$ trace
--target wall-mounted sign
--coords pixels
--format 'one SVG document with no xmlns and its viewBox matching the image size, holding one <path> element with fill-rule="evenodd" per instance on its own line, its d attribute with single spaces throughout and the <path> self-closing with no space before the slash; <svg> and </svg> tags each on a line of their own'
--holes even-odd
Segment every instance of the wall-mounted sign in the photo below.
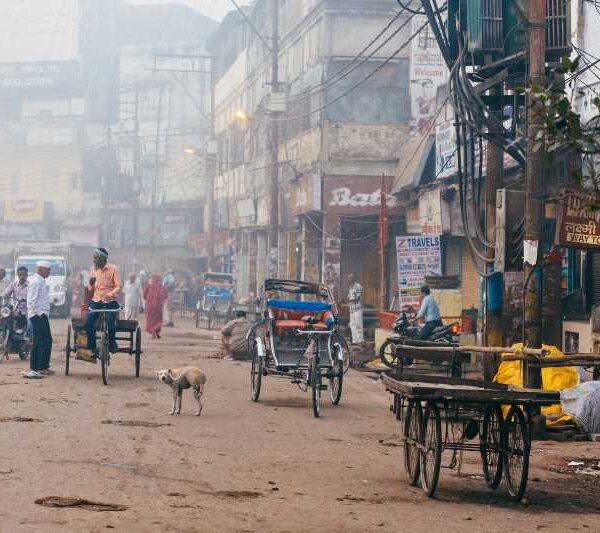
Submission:
<svg viewBox="0 0 600 533">
<path fill-rule="evenodd" d="M 378 213 L 381 201 L 381 176 L 325 176 L 324 181 L 324 208 L 328 213 L 349 214 L 373 214 Z M 398 204 L 397 198 L 387 193 L 387 209 L 394 209 Z M 391 191 L 394 176 L 385 176 L 386 189 Z"/>
<path fill-rule="evenodd" d="M 439 235 L 405 236 L 396 238 L 396 243 L 398 270 L 398 284 L 400 308 L 407 306 L 417 307 L 419 300 L 419 288 L 424 285 L 426 276 L 441 275 L 441 239 Z"/>
<path fill-rule="evenodd" d="M 558 238 L 559 244 L 567 247 L 590 248 L 600 248 L 600 211 L 598 208 L 598 198 L 594 195 L 581 192 L 569 191 L 564 194 L 561 212 L 559 216 L 558 231 Z"/>
<path fill-rule="evenodd" d="M 443 233 L 442 210 L 441 192 L 439 188 L 421 193 L 419 200 L 419 211 L 421 226 L 421 233 L 425 235 L 438 235 Z"/>
<path fill-rule="evenodd" d="M 0 64 L 0 90 L 39 90 L 58 89 L 63 90 L 77 88 L 81 86 L 81 78 L 79 65 L 77 61 L 55 61 L 51 62 L 9 63 Z"/>
<path fill-rule="evenodd" d="M 21 199 L 8 199 L 5 201 L 4 214 L 4 222 L 42 222 L 44 218 L 44 202 L 38 199 L 25 198 Z"/>
</svg>

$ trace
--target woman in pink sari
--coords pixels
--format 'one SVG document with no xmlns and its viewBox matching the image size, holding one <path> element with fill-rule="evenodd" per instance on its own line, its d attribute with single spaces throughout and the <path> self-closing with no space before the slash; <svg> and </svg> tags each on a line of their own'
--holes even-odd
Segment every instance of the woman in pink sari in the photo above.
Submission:
<svg viewBox="0 0 600 533">
<path fill-rule="evenodd" d="M 163 322 L 163 309 L 165 301 L 168 296 L 167 290 L 163 287 L 161 277 L 155 274 L 151 278 L 144 292 L 145 307 L 146 313 L 146 331 L 151 334 L 153 338 L 160 338 L 160 333 Z"/>
</svg>

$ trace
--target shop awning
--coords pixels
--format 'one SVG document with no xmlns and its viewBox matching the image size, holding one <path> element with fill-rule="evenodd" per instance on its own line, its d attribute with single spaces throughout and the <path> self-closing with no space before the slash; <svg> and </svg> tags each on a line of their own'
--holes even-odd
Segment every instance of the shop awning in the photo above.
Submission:
<svg viewBox="0 0 600 533">
<path fill-rule="evenodd" d="M 422 181 L 423 175 L 435 144 L 435 136 L 430 134 L 425 135 L 417 135 L 410 138 L 408 142 L 401 147 L 399 157 L 399 162 L 393 186 L 391 190 L 391 194 L 395 194 L 405 189 L 418 186 Z"/>
</svg>

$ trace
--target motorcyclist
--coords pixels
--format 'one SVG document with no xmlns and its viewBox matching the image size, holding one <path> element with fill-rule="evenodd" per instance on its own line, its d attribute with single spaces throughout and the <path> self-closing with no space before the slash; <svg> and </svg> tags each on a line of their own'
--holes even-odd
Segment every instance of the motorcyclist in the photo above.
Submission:
<svg viewBox="0 0 600 533">
<path fill-rule="evenodd" d="M 422 298 L 420 310 L 417 315 L 417 319 L 424 321 L 424 325 L 420 333 L 420 339 L 424 340 L 428 339 L 436 328 L 443 325 L 438 304 L 434 300 L 430 293 L 430 288 L 424 284 L 420 290 Z"/>
<path fill-rule="evenodd" d="M 17 279 L 10 283 L 4 291 L 3 296 L 7 298 L 12 298 L 16 303 L 16 311 L 20 314 L 27 316 L 27 299 L 28 277 L 28 271 L 26 267 L 20 266 L 17 270 Z"/>
</svg>

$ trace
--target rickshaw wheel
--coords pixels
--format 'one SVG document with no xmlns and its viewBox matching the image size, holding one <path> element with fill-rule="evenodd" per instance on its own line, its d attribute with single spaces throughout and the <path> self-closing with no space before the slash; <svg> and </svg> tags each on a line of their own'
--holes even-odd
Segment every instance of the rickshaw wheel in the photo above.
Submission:
<svg viewBox="0 0 600 533">
<path fill-rule="evenodd" d="M 198 329 L 200 324 L 201 314 L 201 312 L 199 308 L 197 307 L 195 311 L 195 328 Z"/>
<path fill-rule="evenodd" d="M 216 322 L 216 311 L 215 309 L 211 309 L 208 314 L 208 330 L 212 330 Z"/>
<path fill-rule="evenodd" d="M 420 402 L 411 399 L 408 403 L 407 409 L 404 420 L 403 434 L 404 440 L 404 461 L 405 469 L 409 484 L 413 486 L 417 485 L 419 479 L 420 469 L 420 458 L 419 441 L 422 422 L 422 410 Z"/>
<path fill-rule="evenodd" d="M 102 380 L 104 385 L 108 385 L 108 372 L 109 360 L 110 356 L 108 346 L 108 334 L 104 333 L 102 341 L 102 345 L 100 353 L 101 366 L 102 374 Z"/>
<path fill-rule="evenodd" d="M 421 482 L 423 489 L 428 496 L 432 497 L 437 487 L 441 465 L 442 446 L 441 423 L 441 419 L 439 409 L 436 404 L 428 401 L 425 411 L 422 424 L 420 441 L 422 446 L 422 450 L 420 456 Z"/>
<path fill-rule="evenodd" d="M 66 338 L 65 357 L 65 375 L 69 375 L 70 367 L 71 344 L 72 330 L 72 326 L 68 325 Z"/>
<path fill-rule="evenodd" d="M 503 424 L 504 456 L 504 466 L 505 478 L 509 494 L 517 501 L 521 500 L 525 492 L 528 478 L 530 447 L 530 440 L 529 429 L 520 406 L 512 405 Z"/>
<path fill-rule="evenodd" d="M 142 339 L 141 328 L 137 327 L 136 331 L 135 342 L 135 378 L 139 378 L 140 373 L 141 359 L 141 352 L 142 354 L 141 345 Z"/>
<path fill-rule="evenodd" d="M 337 355 L 334 351 L 334 356 L 335 364 L 333 370 L 334 374 L 330 380 L 330 393 L 331 401 L 332 405 L 338 405 L 341 399 L 343 386 L 344 365 L 343 360 L 338 360 Z"/>
<path fill-rule="evenodd" d="M 395 368 L 396 364 L 397 358 L 395 354 L 395 349 L 393 341 L 390 339 L 385 340 L 380 348 L 379 353 L 380 360 L 389 368 Z"/>
<path fill-rule="evenodd" d="M 264 362 L 263 358 L 259 356 L 258 350 L 256 344 L 257 340 L 253 344 L 252 356 L 251 371 L 251 383 L 252 399 L 255 403 L 259 400 L 261 388 L 263 369 Z"/>
<path fill-rule="evenodd" d="M 501 407 L 497 405 L 489 405 L 485 408 L 480 435 L 480 449 L 484 478 L 489 488 L 496 489 L 499 485 L 502 478 L 503 469 L 502 438 L 503 415 Z"/>
<path fill-rule="evenodd" d="M 314 356 L 311 360 L 310 371 L 311 384 L 312 390 L 312 401 L 313 413 L 314 417 L 320 417 L 321 384 L 321 376 L 318 361 L 318 357 Z"/>
</svg>

